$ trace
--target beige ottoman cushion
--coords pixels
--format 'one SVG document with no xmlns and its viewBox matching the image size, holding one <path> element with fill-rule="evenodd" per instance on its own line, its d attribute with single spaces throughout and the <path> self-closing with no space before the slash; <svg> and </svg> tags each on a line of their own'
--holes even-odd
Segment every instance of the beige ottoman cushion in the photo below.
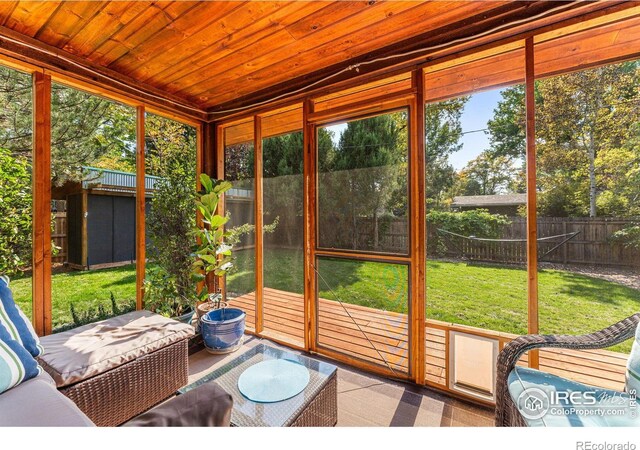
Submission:
<svg viewBox="0 0 640 450">
<path fill-rule="evenodd" d="M 137 311 L 84 326 L 69 331 L 42 337 L 41 343 L 45 349 L 44 355 L 38 359 L 41 365 L 51 376 L 59 387 L 67 386 L 98 375 L 179 341 L 195 335 L 193 327 L 148 311 Z"/>
</svg>

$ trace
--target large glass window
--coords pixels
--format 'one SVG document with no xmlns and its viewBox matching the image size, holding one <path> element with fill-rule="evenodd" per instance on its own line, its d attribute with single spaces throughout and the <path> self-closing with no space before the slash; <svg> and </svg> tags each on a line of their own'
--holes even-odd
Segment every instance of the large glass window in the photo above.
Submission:
<svg viewBox="0 0 640 450">
<path fill-rule="evenodd" d="M 526 200 L 525 169 L 524 165 L 525 133 L 505 126 L 506 121 L 524 111 L 524 85 L 518 85 L 482 91 L 471 89 L 463 95 L 426 104 L 426 145 L 427 257 L 427 318 L 493 330 L 521 334 L 527 332 L 526 235 L 525 207 Z M 456 69 L 465 72 L 465 65 Z M 520 58 L 515 59 L 520 63 L 525 62 Z"/>
<path fill-rule="evenodd" d="M 428 102 L 425 108 L 427 244 L 426 278 L 427 356 L 427 380 L 491 399 L 493 395 L 493 385 L 476 386 L 474 380 L 464 379 L 463 373 L 474 373 L 471 365 L 450 364 L 449 355 L 456 353 L 459 361 L 464 361 L 463 351 L 470 352 L 465 361 L 472 361 L 482 353 L 475 352 L 484 342 L 477 338 L 454 336 L 446 329 L 451 324 L 471 326 L 497 339 L 486 343 L 488 350 L 477 362 L 488 372 L 480 376 L 491 381 L 498 333 L 525 334 L 528 330 L 526 235 L 525 132 L 509 123 L 515 116 L 523 121 L 524 98 L 524 51 L 520 48 L 497 49 L 494 54 L 480 55 L 474 60 L 451 61 L 427 68 L 425 84 Z"/>
<path fill-rule="evenodd" d="M 132 108 L 59 84 L 52 85 L 51 174 L 52 205 L 56 216 L 61 212 L 66 212 L 66 224 L 56 227 L 55 234 L 58 244 L 58 255 L 54 260 L 51 284 L 52 296 L 52 327 L 54 331 L 101 319 L 134 308 L 136 295 L 135 255 L 135 195 L 136 177 L 135 112 Z"/>
<path fill-rule="evenodd" d="M 409 254 L 408 197 L 408 119 L 406 109 L 379 115 L 318 128 L 317 135 L 317 156 L 318 186 L 317 190 L 318 256 L 314 264 L 317 287 L 317 326 L 315 332 L 318 346 L 383 368 L 394 374 L 405 374 L 409 372 L 408 347 L 409 265 L 365 259 L 365 253 Z M 363 252 L 362 259 L 319 256 L 326 250 Z"/>
<path fill-rule="evenodd" d="M 263 189 L 263 222 L 264 226 L 263 257 L 264 263 L 263 334 L 276 337 L 299 346 L 304 345 L 304 305 L 303 200 L 303 135 L 300 129 L 302 118 L 302 111 L 300 107 L 290 110 L 262 117 Z"/>
<path fill-rule="evenodd" d="M 255 271 L 255 191 L 254 130 L 253 119 L 246 122 L 226 128 L 224 138 L 225 179 L 233 183 L 233 187 L 225 195 L 225 213 L 231 216 L 226 226 L 230 228 L 242 227 L 243 232 L 239 234 L 238 242 L 234 242 L 234 267 L 228 274 L 226 278 L 226 297 L 230 304 L 241 308 L 247 313 L 246 322 L 247 329 L 255 330 L 255 286 L 256 282 Z"/>
<path fill-rule="evenodd" d="M 194 195 L 196 184 L 196 128 L 155 114 L 147 113 L 145 119 L 145 191 L 146 211 L 145 218 L 147 262 L 144 287 L 145 291 L 145 308 L 174 317 L 179 317 L 188 313 L 195 305 L 196 288 L 191 278 L 191 255 L 194 240 L 191 231 L 195 226 L 196 214 Z"/>
<path fill-rule="evenodd" d="M 32 148 L 32 76 L 0 65 L 0 165 L 0 190 L 1 194 L 0 213 L 0 273 L 11 277 L 11 286 L 15 300 L 28 317 L 32 317 L 32 279 L 31 275 L 32 257 L 32 165 L 33 161 Z M 52 238 L 59 243 L 57 228 L 65 219 L 53 212 L 53 218 L 56 228 Z"/>
<path fill-rule="evenodd" d="M 408 285 L 409 271 L 407 265 L 360 260 L 324 257 L 318 257 L 316 263 L 318 293 L 317 326 L 317 341 L 320 346 L 381 366 L 396 374 L 407 374 L 409 365 L 408 336 L 408 310 L 409 298 Z"/>
<path fill-rule="evenodd" d="M 399 111 L 377 116 L 319 128 L 317 137 L 318 155 L 318 244 L 320 248 L 386 253 L 407 254 L 409 250 L 407 210 L 408 192 L 408 124 L 406 111 Z"/>
<path fill-rule="evenodd" d="M 638 221 L 640 214 L 640 117 L 638 88 L 640 84 L 640 62 L 629 61 L 536 80 L 537 189 L 540 331 L 544 333 L 587 333 L 599 330 L 637 312 L 640 301 L 640 286 L 637 282 L 640 259 Z M 614 371 L 594 371 L 594 378 L 607 387 L 619 387 L 622 377 Z M 559 369 L 553 355 L 541 352 L 541 367 L 552 366 Z M 617 352 L 629 353 L 631 342 L 626 342 L 611 348 Z M 566 368 L 574 377 L 580 377 L 580 368 Z"/>
</svg>

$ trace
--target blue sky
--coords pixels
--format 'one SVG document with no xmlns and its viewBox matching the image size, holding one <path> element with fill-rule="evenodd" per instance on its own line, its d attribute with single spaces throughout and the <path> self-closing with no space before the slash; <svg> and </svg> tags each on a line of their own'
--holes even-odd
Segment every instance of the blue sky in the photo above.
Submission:
<svg viewBox="0 0 640 450">
<path fill-rule="evenodd" d="M 487 121 L 491 119 L 493 115 L 493 111 L 501 97 L 499 89 L 478 93 L 473 95 L 466 104 L 461 117 L 461 121 L 463 133 L 462 140 L 463 148 L 459 151 L 449 156 L 450 162 L 456 170 L 460 170 L 471 160 L 478 156 L 481 152 L 489 147 L 489 136 L 483 131 L 473 131 L 486 129 L 487 125 Z M 341 134 L 346 128 L 346 123 L 326 127 L 334 132 L 334 141 L 336 145 Z"/>
</svg>

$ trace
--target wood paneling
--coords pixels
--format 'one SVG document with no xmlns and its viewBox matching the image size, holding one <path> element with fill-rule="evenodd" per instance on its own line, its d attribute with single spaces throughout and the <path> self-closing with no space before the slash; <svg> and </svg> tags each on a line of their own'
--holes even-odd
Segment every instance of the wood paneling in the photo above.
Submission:
<svg viewBox="0 0 640 450">
<path fill-rule="evenodd" d="M 449 98 L 457 97 L 481 91 L 507 86 L 524 82 L 524 61 L 523 42 L 504 47 L 504 52 L 489 52 L 476 59 L 463 58 L 459 63 L 455 63 L 431 66 L 425 69 L 425 83 L 427 87 L 425 98 L 427 102 L 434 102 Z"/>
<path fill-rule="evenodd" d="M 291 45 L 282 46 L 273 51 L 256 56 L 256 54 L 239 52 L 235 54 L 242 63 L 226 70 L 219 66 L 214 68 L 216 84 L 204 81 L 189 87 L 190 94 L 208 103 L 216 104 L 231 100 L 233 96 L 227 94 L 227 85 L 233 84 L 234 95 L 238 97 L 268 86 L 282 76 L 282 81 L 310 73 L 320 68 L 317 62 L 322 61 L 323 66 L 329 66 L 386 46 L 410 36 L 422 33 L 425 29 L 433 29 L 450 24 L 453 19 L 490 10 L 497 5 L 493 2 L 482 3 L 442 2 L 378 2 L 360 15 L 351 16 L 351 20 L 339 22 L 320 33 L 313 34 Z M 251 68 L 247 74 L 247 65 Z"/>
<path fill-rule="evenodd" d="M 303 111 L 302 104 L 296 104 L 289 107 L 262 115 L 262 134 L 263 138 L 271 137 L 296 132 L 301 132 L 303 128 Z"/>
<path fill-rule="evenodd" d="M 314 111 L 319 112 L 342 107 L 346 105 L 367 101 L 380 96 L 392 96 L 392 94 L 411 89 L 411 73 L 407 72 L 395 76 L 374 81 L 351 88 L 335 92 L 315 98 L 314 101 Z"/>
<path fill-rule="evenodd" d="M 597 65 L 601 65 L 611 61 L 634 58 L 638 58 L 640 54 L 640 48 L 637 44 L 640 40 L 640 16 L 625 21 L 616 23 L 550 40 L 543 40 L 535 44 L 536 72 L 536 78 L 548 77 L 563 72 L 580 70 Z"/>
<path fill-rule="evenodd" d="M 253 118 L 233 125 L 224 127 L 224 147 L 247 142 L 252 142 L 254 138 L 254 127 Z"/>
<path fill-rule="evenodd" d="M 107 75 L 119 74 L 125 84 L 167 99 L 175 103 L 190 103 L 202 110 L 262 95 L 273 95 L 287 89 L 307 84 L 340 67 L 346 68 L 353 63 L 459 37 L 465 34 L 471 36 L 487 29 L 536 15 L 547 10 L 566 19 L 604 8 L 631 8 L 636 5 L 617 6 L 619 2 L 610 2 L 606 5 L 567 1 L 561 12 L 552 2 L 408 2 L 404 1 L 302 2 L 249 1 L 243 2 L 140 1 L 136 2 L 41 2 L 21 1 L 0 3 L 0 34 L 13 32 L 54 49 L 44 54 L 28 48 L 3 45 L 3 51 L 14 51 L 32 62 L 41 58 L 69 74 L 82 70 L 74 64 L 63 63 L 62 58 L 75 57 L 80 65 L 89 65 L 93 71 Z M 379 63 L 390 65 L 427 56 L 410 54 Z M 546 16 L 537 22 L 547 25 L 554 21 Z M 357 71 L 347 71 L 342 78 L 357 75 Z M 534 24 L 523 24 L 514 29 L 532 28 Z M 504 28 L 500 35 L 509 35 L 509 28 Z M 93 77 L 88 73 L 84 73 L 85 80 Z"/>
</svg>

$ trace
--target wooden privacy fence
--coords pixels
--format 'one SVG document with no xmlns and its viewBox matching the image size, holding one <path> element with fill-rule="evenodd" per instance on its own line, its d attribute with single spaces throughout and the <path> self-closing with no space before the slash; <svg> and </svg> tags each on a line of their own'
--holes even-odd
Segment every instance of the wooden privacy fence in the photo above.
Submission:
<svg viewBox="0 0 640 450">
<path fill-rule="evenodd" d="M 611 239 L 614 233 L 632 224 L 630 219 L 604 218 L 541 217 L 537 222 L 539 238 L 558 236 L 554 239 L 538 241 L 539 261 L 566 264 L 584 264 L 588 265 L 640 267 L 640 251 L 625 247 Z M 320 244 L 328 247 L 349 249 L 356 248 L 383 252 L 406 253 L 409 245 L 407 218 L 381 217 L 376 228 L 373 218 L 357 217 L 355 228 L 351 221 L 342 216 L 323 216 L 324 223 L 320 227 Z M 427 230 L 428 258 L 442 257 L 463 258 L 480 261 L 520 264 L 526 263 L 526 218 L 512 216 L 510 224 L 503 227 L 497 242 L 482 242 L 442 235 L 435 225 L 429 224 Z M 301 215 L 281 217 L 278 225 L 274 231 L 265 235 L 265 245 L 271 247 L 296 248 L 303 246 L 303 223 Z M 227 200 L 227 207 L 234 217 L 233 226 L 246 222 L 253 223 L 253 201 Z M 58 213 L 54 242 L 63 249 L 53 261 L 62 261 L 65 247 L 65 235 L 59 236 L 58 230 L 64 230 L 65 213 Z M 244 236 L 237 248 L 253 248 L 253 235 Z M 264 219 L 270 223 L 274 217 Z M 442 245 L 434 245 L 437 241 Z"/>
<path fill-rule="evenodd" d="M 554 239 L 538 241 L 538 252 L 540 261 L 567 264 L 581 264 L 605 266 L 621 266 L 636 267 L 640 266 L 640 251 L 628 248 L 612 240 L 612 234 L 632 224 L 630 220 L 611 218 L 572 218 L 544 217 L 537 220 L 538 238 L 556 237 Z M 511 218 L 511 224 L 504 227 L 498 241 L 488 242 L 477 241 L 449 236 L 444 237 L 433 228 L 429 229 L 428 239 L 439 239 L 444 245 L 446 257 L 462 257 L 479 261 L 514 263 L 526 263 L 526 220 L 522 218 Z M 433 253 L 427 256 L 438 256 Z"/>
</svg>

